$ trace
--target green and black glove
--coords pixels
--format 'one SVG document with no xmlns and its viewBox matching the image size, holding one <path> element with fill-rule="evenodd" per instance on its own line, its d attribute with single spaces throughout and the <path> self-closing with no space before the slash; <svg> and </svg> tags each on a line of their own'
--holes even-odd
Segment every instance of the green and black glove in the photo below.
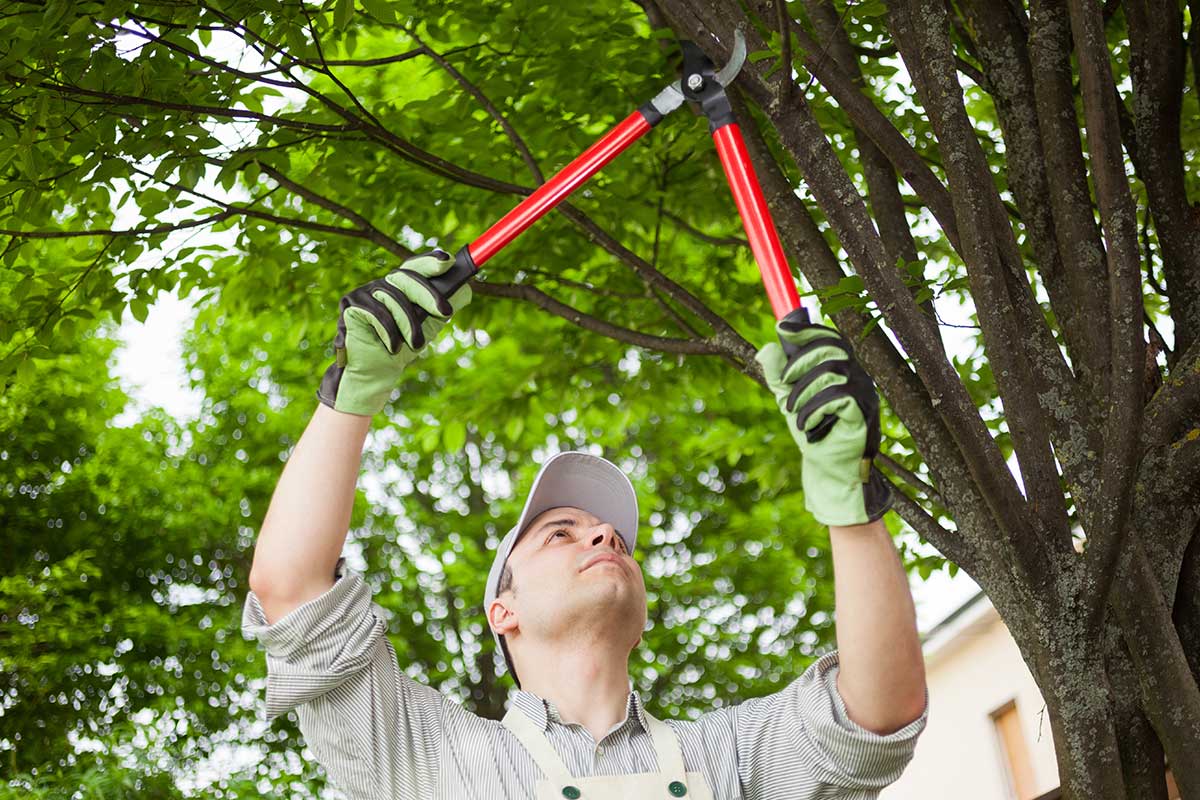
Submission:
<svg viewBox="0 0 1200 800">
<path fill-rule="evenodd" d="M 453 313 L 467 304 L 472 296 L 470 286 L 465 283 L 448 297 L 430 281 L 454 267 L 456 261 L 450 254 L 437 250 L 405 261 L 400 268 L 349 293 L 340 300 L 337 332 L 334 343 L 336 361 L 326 370 L 317 393 L 319 401 L 338 411 L 371 417 L 384 407 L 404 368 L 416 358 L 418 353 L 441 329 Z"/>
<path fill-rule="evenodd" d="M 823 524 L 841 526 L 856 525 L 879 519 L 892 505 L 891 485 L 871 466 L 880 444 L 879 399 L 872 379 L 855 360 L 847 343 L 834 329 L 809 323 L 806 311 L 799 308 L 777 323 L 776 330 L 782 344 L 768 343 L 756 356 L 803 457 L 802 482 L 807 509 Z"/>
</svg>

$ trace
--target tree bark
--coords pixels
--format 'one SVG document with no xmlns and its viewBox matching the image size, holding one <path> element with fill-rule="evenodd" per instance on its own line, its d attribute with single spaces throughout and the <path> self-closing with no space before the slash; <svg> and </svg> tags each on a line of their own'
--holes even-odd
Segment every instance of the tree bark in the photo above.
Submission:
<svg viewBox="0 0 1200 800">
<path fill-rule="evenodd" d="M 1178 349 L 1188 349 L 1200 329 L 1200 220 L 1189 202 L 1185 185 L 1185 169 L 1180 138 L 1180 120 L 1185 62 L 1181 11 L 1177 5 L 1138 0 L 1123 0 L 1131 47 L 1131 72 L 1134 91 L 1134 121 L 1139 152 L 1138 167 L 1146 187 L 1160 243 Z"/>
<path fill-rule="evenodd" d="M 1149 800 L 1167 800 L 1163 748 L 1141 707 L 1141 695 L 1135 667 L 1118 627 L 1110 622 L 1105 638 L 1107 650 L 1106 662 L 1110 684 L 1113 688 L 1113 702 L 1122 771 L 1129 796 Z"/>
<path fill-rule="evenodd" d="M 1099 642 L 1090 642 L 1080 635 L 1078 620 L 1061 617 L 1044 629 L 1045 641 L 1041 642 L 1040 657 L 1032 668 L 1048 708 L 1055 744 L 1055 752 L 1064 800 L 1131 800 L 1125 786 L 1119 747 L 1114 729 L 1113 704 Z M 1021 637 L 1026 643 L 1039 637 L 1026 635 Z"/>
<path fill-rule="evenodd" d="M 1200 685 L 1200 525 L 1193 528 L 1192 537 L 1183 558 L 1172 615 L 1193 679 Z"/>
<path fill-rule="evenodd" d="M 1200 797 L 1200 687 L 1194 679 L 1164 598 L 1148 562 L 1139 546 L 1134 544 L 1125 555 L 1120 586 L 1112 595 L 1114 610 L 1136 669 L 1141 691 L 1141 704 L 1165 750 L 1183 797 Z"/>
</svg>

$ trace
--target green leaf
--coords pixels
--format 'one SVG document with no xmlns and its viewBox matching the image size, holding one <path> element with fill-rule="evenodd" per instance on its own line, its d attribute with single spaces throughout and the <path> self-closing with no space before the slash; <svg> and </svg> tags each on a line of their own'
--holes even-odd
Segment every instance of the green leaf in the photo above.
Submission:
<svg viewBox="0 0 1200 800">
<path fill-rule="evenodd" d="M 43 15 L 42 26 L 42 33 L 49 35 L 64 15 L 69 9 L 71 4 L 66 0 L 52 0 L 48 5 Z"/>
<path fill-rule="evenodd" d="M 96 29 L 96 23 L 94 19 L 85 15 L 80 15 L 71 25 L 68 30 L 68 35 L 73 36 L 78 35 L 92 31 Z"/>
<path fill-rule="evenodd" d="M 354 0 L 337 0 L 334 11 L 334 19 L 335 27 L 339 29 L 344 30 L 354 17 Z"/>
<path fill-rule="evenodd" d="M 391 4 L 386 0 L 362 0 L 362 4 L 365 10 L 374 18 L 382 22 L 392 22 L 396 20 L 395 12 Z"/>
<path fill-rule="evenodd" d="M 443 446 L 449 453 L 456 453 L 463 449 L 466 441 L 466 425 L 457 419 L 446 424 L 443 430 L 442 437 Z"/>
<path fill-rule="evenodd" d="M 131 302 L 129 307 L 132 315 L 139 323 L 144 323 L 148 315 L 149 305 L 148 299 L 142 295 L 134 298 Z"/>
</svg>

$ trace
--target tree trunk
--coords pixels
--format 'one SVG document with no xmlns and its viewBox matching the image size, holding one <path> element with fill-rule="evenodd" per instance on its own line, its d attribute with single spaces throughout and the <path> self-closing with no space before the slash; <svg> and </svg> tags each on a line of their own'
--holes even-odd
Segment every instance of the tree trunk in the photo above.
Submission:
<svg viewBox="0 0 1200 800">
<path fill-rule="evenodd" d="M 1182 569 L 1177 586 L 1173 614 L 1173 619 L 1194 680 L 1200 685 L 1200 525 L 1193 532 L 1191 540 L 1183 558 Z"/>
<path fill-rule="evenodd" d="M 1065 619 L 1046 632 L 1050 640 L 1045 645 L 1043 660 L 1033 672 L 1047 704 L 1055 743 L 1055 752 L 1064 800 L 1131 800 L 1132 796 L 1126 790 L 1109 686 L 1100 648 L 1094 643 L 1068 641 L 1068 637 L 1078 638 L 1077 633 L 1082 626 L 1082 619 Z"/>
<path fill-rule="evenodd" d="M 1106 662 L 1110 684 L 1113 690 L 1113 701 L 1121 763 L 1128 797 L 1149 800 L 1167 800 L 1163 747 L 1141 707 L 1138 679 L 1131 656 L 1117 626 L 1111 620 L 1106 635 L 1108 646 Z"/>
<path fill-rule="evenodd" d="M 1113 606 L 1134 664 L 1141 691 L 1141 704 L 1167 754 L 1182 795 L 1187 798 L 1200 797 L 1200 689 L 1193 677 L 1164 599 L 1138 542 L 1121 575 L 1121 582 L 1112 596 Z"/>
</svg>

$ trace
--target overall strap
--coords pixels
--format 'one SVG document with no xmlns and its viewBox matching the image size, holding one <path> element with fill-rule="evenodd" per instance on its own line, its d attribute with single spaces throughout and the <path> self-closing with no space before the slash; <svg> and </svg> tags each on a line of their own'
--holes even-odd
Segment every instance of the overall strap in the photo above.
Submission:
<svg viewBox="0 0 1200 800">
<path fill-rule="evenodd" d="M 558 754 L 551 745 L 543 730 L 539 729 L 526 715 L 514 707 L 510 707 L 501 721 L 518 739 L 549 780 L 560 785 L 572 784 L 575 780 Z"/>
<path fill-rule="evenodd" d="M 686 772 L 680 744 L 674 731 L 665 723 L 655 718 L 643 709 L 643 713 L 648 721 L 660 773 L 666 781 L 676 781 L 683 782 L 686 786 Z"/>
</svg>

